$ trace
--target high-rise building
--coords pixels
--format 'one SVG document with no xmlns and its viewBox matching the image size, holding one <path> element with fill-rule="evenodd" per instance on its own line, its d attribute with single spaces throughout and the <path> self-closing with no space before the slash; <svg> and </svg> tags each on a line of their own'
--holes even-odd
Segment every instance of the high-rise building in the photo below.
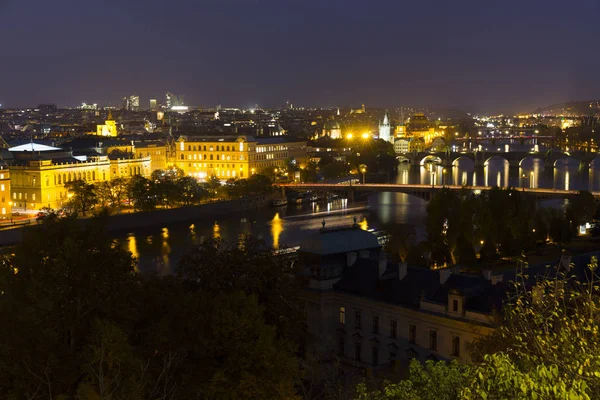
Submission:
<svg viewBox="0 0 600 400">
<path fill-rule="evenodd" d="M 131 95 L 123 98 L 123 109 L 129 111 L 138 111 L 140 103 L 138 95 Z"/>
<path fill-rule="evenodd" d="M 383 122 L 379 124 L 379 139 L 382 139 L 389 142 L 391 141 L 391 127 L 387 110 L 386 111 L 384 117 Z"/>
<path fill-rule="evenodd" d="M 156 111 L 158 110 L 158 106 L 157 99 L 150 99 L 149 104 L 150 102 L 150 111 Z"/>
<path fill-rule="evenodd" d="M 183 95 L 176 95 L 169 92 L 166 92 L 166 109 L 169 110 L 173 109 L 173 107 L 183 107 L 185 106 L 184 97 Z"/>
</svg>

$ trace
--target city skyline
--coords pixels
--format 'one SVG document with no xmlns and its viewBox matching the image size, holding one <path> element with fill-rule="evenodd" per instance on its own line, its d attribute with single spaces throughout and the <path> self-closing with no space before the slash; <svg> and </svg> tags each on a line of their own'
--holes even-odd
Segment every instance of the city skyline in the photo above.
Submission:
<svg viewBox="0 0 600 400">
<path fill-rule="evenodd" d="M 62 106 L 75 106 L 84 101 L 120 107 L 123 96 L 140 95 L 140 108 L 147 108 L 150 97 L 164 103 L 164 92 L 184 94 L 189 105 L 213 106 L 218 105 L 280 107 L 288 100 L 295 105 L 308 107 L 357 106 L 364 103 L 375 108 L 406 104 L 418 107 L 444 107 L 484 113 L 519 113 L 561 102 L 599 98 L 600 80 L 595 74 L 600 56 L 591 51 L 598 29 L 594 22 L 600 7 L 593 1 L 580 1 L 571 13 L 566 13 L 562 1 L 547 1 L 541 5 L 509 1 L 496 6 L 469 1 L 453 4 L 433 1 L 422 4 L 398 4 L 388 1 L 367 4 L 355 1 L 306 2 L 281 5 L 274 1 L 208 1 L 200 5 L 184 0 L 167 5 L 154 1 L 106 2 L 102 4 L 83 4 L 69 0 L 56 5 L 35 1 L 27 6 L 15 1 L 0 2 L 0 16 L 4 16 L 0 34 L 7 39 L 3 51 L 8 56 L 0 69 L 4 77 L 0 95 L 0 103 L 7 107 L 30 107 L 42 103 L 56 103 Z"/>
</svg>

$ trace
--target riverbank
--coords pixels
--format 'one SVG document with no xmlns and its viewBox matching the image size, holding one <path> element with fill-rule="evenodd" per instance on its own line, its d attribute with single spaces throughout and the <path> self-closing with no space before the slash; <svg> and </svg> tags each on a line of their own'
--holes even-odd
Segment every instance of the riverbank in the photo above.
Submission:
<svg viewBox="0 0 600 400">
<path fill-rule="evenodd" d="M 240 211 L 249 211 L 268 206 L 275 195 L 268 195 L 250 196 L 234 200 L 220 201 L 193 206 L 184 207 L 169 209 L 163 209 L 151 211 L 112 215 L 108 217 L 107 228 L 108 232 L 115 232 L 140 228 L 144 228 L 171 223 L 177 223 L 206 218 L 213 221 L 215 216 L 221 216 Z M 19 243 L 22 239 L 24 232 L 29 229 L 35 229 L 37 223 L 30 226 L 23 226 L 0 231 L 0 246 L 11 246 Z M 89 219 L 81 219 L 80 222 L 84 225 L 88 223 Z"/>
</svg>

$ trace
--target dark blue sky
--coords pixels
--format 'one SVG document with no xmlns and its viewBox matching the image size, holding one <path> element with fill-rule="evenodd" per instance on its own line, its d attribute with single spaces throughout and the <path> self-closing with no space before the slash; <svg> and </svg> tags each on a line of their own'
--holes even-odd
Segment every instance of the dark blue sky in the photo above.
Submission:
<svg viewBox="0 0 600 400">
<path fill-rule="evenodd" d="M 448 107 L 484 112 L 509 112 L 524 111 L 557 102 L 600 98 L 600 9 L 599 0 L 522 0 L 518 1 L 336 0 L 102 0 L 0 0 L 0 102 L 8 107 L 34 106 L 45 101 L 72 106 L 83 101 L 117 105 L 125 94 L 138 93 L 144 107 L 152 96 L 164 101 L 164 91 L 184 94 L 188 103 L 198 105 L 250 106 L 256 103 L 263 106 L 281 106 L 287 99 L 300 106 L 365 105 L 390 108 L 400 105 Z"/>
</svg>

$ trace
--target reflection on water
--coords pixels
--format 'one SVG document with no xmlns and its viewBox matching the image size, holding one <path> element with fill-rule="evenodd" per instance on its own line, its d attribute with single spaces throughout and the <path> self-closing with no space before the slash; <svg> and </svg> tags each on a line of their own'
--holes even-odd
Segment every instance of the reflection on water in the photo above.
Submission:
<svg viewBox="0 0 600 400">
<path fill-rule="evenodd" d="M 456 160 L 452 166 L 444 167 L 438 163 L 427 163 L 423 165 L 399 164 L 395 184 L 419 184 L 436 186 L 449 184 L 463 186 L 488 186 L 538 188 L 544 188 L 562 190 L 585 190 L 600 191 L 600 157 L 591 163 L 590 168 L 580 168 L 579 162 L 569 157 L 559 159 L 555 164 L 546 165 L 543 159 L 534 156 L 526 157 L 517 165 L 512 165 L 502 157 L 495 156 L 488 159 L 484 166 L 475 166 L 473 160 L 463 157 Z"/>
<path fill-rule="evenodd" d="M 273 248 L 275 249 L 279 249 L 279 238 L 283 229 L 282 219 L 280 218 L 279 213 L 276 213 L 272 221 L 271 222 L 271 233 L 273 240 Z"/>
<path fill-rule="evenodd" d="M 324 219 L 328 229 L 351 227 L 356 222 L 360 229 L 386 230 L 405 223 L 422 226 L 424 220 L 426 201 L 404 194 L 382 193 L 369 198 L 368 202 L 350 204 L 346 198 L 337 198 L 328 202 L 322 201 L 315 205 L 307 204 L 284 207 L 259 209 L 243 213 L 233 213 L 219 218 L 217 223 L 212 219 L 199 219 L 179 224 L 174 222 L 167 227 L 143 228 L 116 238 L 119 245 L 137 255 L 140 271 L 164 274 L 172 273 L 180 258 L 199 242 L 208 237 L 219 237 L 226 242 L 239 243 L 239 235 L 249 234 L 262 239 L 275 248 L 279 248 L 299 245 L 302 239 L 320 230 Z M 420 238 L 425 237 L 422 231 Z"/>
<path fill-rule="evenodd" d="M 132 256 L 137 259 L 139 258 L 139 254 L 137 246 L 137 240 L 135 234 L 131 233 L 129 233 L 127 239 L 128 246 L 127 247 Z"/>
</svg>

